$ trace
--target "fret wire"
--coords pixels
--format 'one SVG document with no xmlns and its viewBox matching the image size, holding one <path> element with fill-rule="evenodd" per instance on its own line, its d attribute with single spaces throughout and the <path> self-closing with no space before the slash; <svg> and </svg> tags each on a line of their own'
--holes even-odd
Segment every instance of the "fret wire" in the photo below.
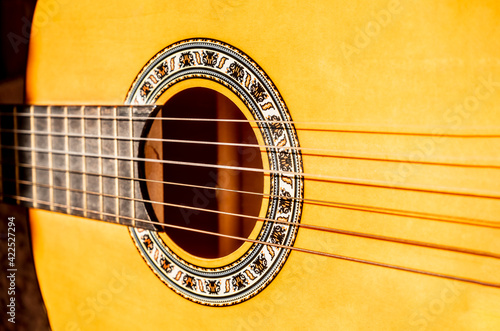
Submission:
<svg viewBox="0 0 500 331">
<path fill-rule="evenodd" d="M 326 227 L 322 226 L 299 223 L 294 223 L 289 221 L 272 219 L 249 215 L 228 212 L 178 204 L 134 198 L 123 196 L 119 196 L 119 198 L 134 201 L 178 208 L 226 215 L 243 218 L 244 219 L 253 219 L 262 222 L 270 222 L 278 224 L 283 224 L 289 226 L 296 226 L 306 229 L 352 236 L 403 244 L 430 248 L 467 254 L 500 259 L 500 254 L 482 251 L 478 251 L 465 248 L 455 247 L 410 240 L 359 232 Z M 49 185 L 43 184 L 34 184 L 41 187 L 46 187 Z M 96 195 L 101 195 L 100 193 L 94 192 L 89 192 L 89 194 Z M 33 184 L 27 181 L 22 181 L 25 185 Z M 101 194 L 104 196 L 109 197 L 113 197 L 113 195 L 107 194 Z M 76 192 L 81 192 L 83 190 L 71 189 Z"/>
<path fill-rule="evenodd" d="M 396 153 L 396 154 L 379 153 L 356 151 L 302 147 L 299 146 L 295 147 L 289 146 L 279 147 L 281 146 L 240 143 L 233 143 L 209 141 L 205 141 L 178 139 L 169 139 L 142 137 L 130 137 L 101 135 L 100 139 L 114 139 L 123 140 L 146 141 L 167 142 L 171 143 L 194 144 L 224 146 L 244 147 L 259 148 L 262 152 L 266 149 L 271 149 L 270 153 L 274 153 L 278 150 L 288 153 L 292 152 L 299 151 L 305 155 L 318 156 L 313 153 L 334 153 L 332 154 L 319 154 L 319 156 L 339 158 L 353 158 L 367 160 L 410 163 L 444 166 L 471 167 L 492 168 L 500 168 L 500 165 L 488 164 L 476 164 L 450 163 L 450 160 L 463 161 L 463 158 L 459 158 L 448 156 L 443 158 L 435 157 L 436 161 L 415 160 L 411 160 L 409 155 Z M 499 159 L 491 158 L 467 158 L 468 161 L 496 162 L 500 161 Z M 70 134 L 71 137 L 75 137 L 98 138 L 94 135 L 88 135 Z M 18 133 L 29 134 L 33 132 L 29 130 L 17 130 Z M 33 134 L 41 135 L 46 133 L 34 131 Z M 2 129 L 6 132 L 12 132 L 16 130 Z M 65 134 L 52 132 L 53 135 L 63 135 Z"/>
<path fill-rule="evenodd" d="M 116 174 L 115 183 L 115 191 L 116 195 L 115 202 L 116 222 L 120 224 L 120 217 L 118 216 L 120 213 L 120 205 L 118 195 L 119 197 L 119 180 L 118 178 L 119 174 L 118 169 L 119 163 L 117 158 L 115 158 L 115 176 Z M 114 107 L 113 112 L 115 118 L 113 121 L 113 134 L 116 136 L 114 137 L 118 136 L 118 124 L 116 119 L 118 115 L 118 111 L 116 107 L 115 109 Z M 113 139 L 114 145 L 114 149 L 115 155 L 118 155 L 119 151 L 118 150 L 118 143 L 117 139 Z"/>
<path fill-rule="evenodd" d="M 18 182 L 20 178 L 19 173 L 19 165 L 18 167 L 19 161 L 19 150 L 15 150 L 14 152 L 15 166 L 14 164 L 16 182 L 15 184 L 16 194 L 20 196 L 20 185 Z M 14 129 L 18 130 L 17 110 L 17 106 L 14 106 L 13 111 L 13 119 Z M 19 146 L 18 135 L 16 132 L 13 136 L 14 140 L 14 146 Z"/>
<path fill-rule="evenodd" d="M 66 200 L 68 205 L 67 212 L 69 215 L 70 211 L 70 210 L 69 206 L 71 201 L 71 191 L 69 190 L 71 186 L 70 183 L 70 167 L 69 154 L 67 153 L 63 156 L 65 156 L 66 169 L 65 173 L 66 185 Z M 64 111 L 64 118 L 63 118 L 66 136 L 65 134 L 64 138 L 65 150 L 69 151 L 69 120 L 67 116 L 68 114 L 68 109 L 66 105 L 63 109 Z"/>
<path fill-rule="evenodd" d="M 390 181 L 379 180 L 375 179 L 367 179 L 350 177 L 334 176 L 318 174 L 304 173 L 289 171 L 273 170 L 258 168 L 232 166 L 226 165 L 212 164 L 167 160 L 163 160 L 135 157 L 129 158 L 121 156 L 106 156 L 102 158 L 114 159 L 116 163 L 118 160 L 148 162 L 207 168 L 236 170 L 262 173 L 267 174 L 273 174 L 291 177 L 303 177 L 309 180 L 327 181 L 342 184 L 367 186 L 397 190 L 404 190 L 429 193 L 476 197 L 481 198 L 500 199 L 500 192 L 497 191 L 483 190 L 478 189 L 470 190 L 454 187 L 428 185 L 430 186 L 408 185 L 400 185 Z M 68 153 L 71 155 L 83 155 L 80 153 L 57 150 L 51 152 L 61 154 Z M 98 154 L 86 153 L 86 157 L 98 157 Z M 48 150 L 36 148 L 37 152 L 46 152 Z M 21 150 L 30 150 L 30 148 L 18 147 Z M 10 146 L 1 146 L 5 148 L 13 148 Z"/>
<path fill-rule="evenodd" d="M 135 219 L 135 221 L 139 221 L 143 223 L 193 232 L 216 236 L 223 237 L 246 242 L 251 242 L 255 244 L 260 244 L 280 248 L 288 249 L 300 252 L 318 255 L 352 262 L 356 262 L 374 266 L 376 266 L 425 275 L 435 277 L 465 282 L 489 287 L 500 288 L 500 283 L 494 283 L 468 278 L 438 273 L 436 272 L 422 270 L 374 261 L 356 258 L 330 253 L 297 247 L 278 244 L 247 238 L 235 236 L 209 231 L 190 228 L 182 226 L 151 221 L 149 220 Z M 30 202 L 34 199 L 16 196 L 8 196 L 10 197 Z M 72 206 L 69 208 L 77 210 L 82 209 L 77 207 Z M 120 216 L 127 219 L 132 219 L 132 217 L 124 216 Z M 116 216 L 112 214 L 105 213 L 111 216 Z"/>
<path fill-rule="evenodd" d="M 36 155 L 35 151 L 36 147 L 35 142 L 35 135 L 31 133 L 31 140 L 32 152 L 31 150 L 32 162 L 34 164 L 36 164 Z M 38 205 L 37 200 L 37 189 L 35 185 L 34 185 L 32 189 L 33 189 L 33 206 L 36 208 Z M 34 183 L 37 183 L 37 173 L 36 168 L 32 167 L 32 179 Z M 30 122 L 31 128 L 35 129 L 35 118 L 36 117 L 32 116 L 30 118 Z M 34 105 L 30 106 L 30 115 L 34 115 Z"/>
<path fill-rule="evenodd" d="M 82 150 L 83 148 L 82 161 L 83 173 L 82 177 L 83 181 L 83 204 L 83 208 L 84 210 L 82 215 L 87 216 L 88 212 L 87 205 L 87 194 L 86 190 L 87 186 L 87 179 L 86 168 L 87 170 L 86 161 L 86 140 L 84 136 L 82 139 Z M 85 134 L 86 127 L 85 124 L 85 117 L 82 118 L 81 127 L 82 133 Z M 81 106 L 81 112 L 84 117 L 85 114 L 85 106 Z"/>
<path fill-rule="evenodd" d="M 98 157 L 99 166 L 98 164 L 99 170 L 99 174 L 98 178 L 99 184 L 99 190 L 101 194 L 99 196 L 100 216 L 103 221 L 104 217 L 103 215 L 104 209 L 104 203 L 102 194 L 104 193 L 103 184 L 103 180 L 102 175 L 104 172 L 103 166 L 102 151 L 102 142 L 101 138 L 102 128 L 101 120 L 100 117 L 97 121 L 97 131 L 99 132 L 99 136 L 97 139 L 98 143 L 98 149 L 99 159 Z M 101 113 L 101 109 L 100 105 L 97 109 L 98 114 L 100 115 Z"/>
<path fill-rule="evenodd" d="M 321 204 L 329 207 L 353 210 L 357 211 L 366 212 L 387 214 L 393 216 L 416 218 L 451 223 L 483 227 L 500 228 L 500 222 L 475 219 L 442 215 L 436 214 L 402 210 L 379 207 L 364 205 L 360 205 L 322 200 L 302 198 L 290 197 L 291 200 L 314 204 Z M 174 182 L 140 178 L 135 178 L 123 176 L 118 176 L 95 173 L 86 173 L 90 175 L 101 176 L 113 179 L 134 180 L 138 181 L 186 187 L 224 191 L 236 193 L 258 195 L 270 199 L 278 199 L 281 197 L 270 194 L 247 191 L 234 190 L 216 187 L 198 185 Z M 38 169 L 43 169 L 47 171 L 48 167 L 36 166 L 29 164 L 21 164 L 18 166 L 29 168 L 34 167 Z M 82 174 L 82 171 L 73 170 L 69 170 L 70 173 Z M 64 171 L 64 169 L 53 169 L 58 170 Z"/>
<path fill-rule="evenodd" d="M 47 141 L 49 149 L 50 150 L 48 154 L 49 174 L 49 185 L 53 186 L 53 162 L 52 147 L 53 149 L 52 140 L 52 136 L 50 133 L 52 130 L 51 106 L 48 106 L 47 109 L 47 130 L 49 133 L 47 136 Z M 54 191 L 52 187 L 50 187 L 49 190 L 49 194 L 50 210 L 54 210 Z"/>
<path fill-rule="evenodd" d="M 135 181 L 133 178 L 131 181 L 131 195 L 133 199 L 131 203 L 132 207 L 132 217 L 135 218 L 136 216 L 135 192 Z M 130 138 L 134 137 L 134 133 L 132 107 L 129 107 L 129 132 Z M 131 138 L 130 141 L 130 156 L 134 158 L 134 142 Z M 132 179 L 135 175 L 134 168 L 134 162 L 130 160 L 130 172 Z M 133 226 L 135 226 L 135 220 L 133 220 Z"/>
</svg>

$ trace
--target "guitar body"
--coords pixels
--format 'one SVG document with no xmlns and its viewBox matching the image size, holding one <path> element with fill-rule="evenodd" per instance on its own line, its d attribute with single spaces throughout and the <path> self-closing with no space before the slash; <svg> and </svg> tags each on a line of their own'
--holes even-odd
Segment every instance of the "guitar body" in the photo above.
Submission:
<svg viewBox="0 0 500 331">
<path fill-rule="evenodd" d="M 332 207 L 304 202 L 301 223 L 500 254 L 499 201 L 500 166 L 498 138 L 467 137 L 476 134 L 490 134 L 500 127 L 500 54 L 499 5 L 493 1 L 449 1 L 437 3 L 430 1 L 346 1 L 303 3 L 224 1 L 66 1 L 40 0 L 34 17 L 27 76 L 27 102 L 34 104 L 75 104 L 124 105 L 128 92 L 140 71 L 157 52 L 179 41 L 192 38 L 208 38 L 230 44 L 247 54 L 266 72 L 280 93 L 292 117 L 301 147 L 323 149 L 331 152 L 302 152 L 303 172 L 342 178 L 346 180 L 304 179 L 304 198 L 377 208 L 371 211 Z M 301 252 L 293 250 L 275 279 L 257 295 L 239 304 L 216 308 L 187 300 L 170 289 L 152 271 L 138 251 L 126 226 L 33 209 L 30 213 L 35 266 L 53 330 L 148 329 L 326 329 L 487 330 L 500 329 L 500 292 L 498 288 Z M 498 284 L 500 259 L 300 228 L 293 246 L 323 252 Z M 471 220 L 466 224 L 384 212 L 382 209 L 444 215 L 449 219 Z"/>
</svg>

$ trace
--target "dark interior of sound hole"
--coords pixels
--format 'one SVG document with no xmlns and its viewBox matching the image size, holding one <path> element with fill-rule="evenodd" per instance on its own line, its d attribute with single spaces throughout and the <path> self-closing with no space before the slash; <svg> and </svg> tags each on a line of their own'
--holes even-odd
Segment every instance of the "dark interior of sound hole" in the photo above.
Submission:
<svg viewBox="0 0 500 331">
<path fill-rule="evenodd" d="M 261 195 L 237 193 L 231 191 L 244 191 L 262 193 L 264 180 L 262 172 L 258 172 L 221 169 L 210 167 L 152 163 L 146 162 L 146 178 L 172 184 L 147 183 L 148 191 L 151 200 L 188 207 L 184 208 L 152 204 L 159 222 L 177 225 L 193 229 L 198 229 L 248 238 L 255 225 L 256 219 L 233 216 L 224 213 L 258 216 L 260 211 L 262 199 Z M 188 120 L 157 120 L 153 123 L 148 138 L 162 138 L 168 141 L 148 141 L 145 146 L 146 158 L 154 158 L 207 165 L 224 165 L 262 169 L 262 158 L 258 147 L 190 143 L 180 142 L 185 140 L 205 142 L 238 143 L 258 145 L 254 132 L 248 122 Z M 244 115 L 232 101 L 223 95 L 213 90 L 205 88 L 191 88 L 178 93 L 169 99 L 157 116 L 172 118 L 203 119 L 228 119 L 245 120 Z M 188 252 L 199 257 L 212 258 L 226 256 L 242 245 L 242 241 L 172 228 L 163 229 L 175 243 Z M 200 209 L 212 210 L 216 212 L 204 211 Z"/>
</svg>

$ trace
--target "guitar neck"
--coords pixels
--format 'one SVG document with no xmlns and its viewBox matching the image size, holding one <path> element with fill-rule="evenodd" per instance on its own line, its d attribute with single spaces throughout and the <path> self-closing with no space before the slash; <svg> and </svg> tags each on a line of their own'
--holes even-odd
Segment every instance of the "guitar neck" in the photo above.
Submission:
<svg viewBox="0 0 500 331">
<path fill-rule="evenodd" d="M 0 199 L 6 202 L 116 223 L 150 228 L 152 226 L 138 221 L 148 219 L 145 206 L 141 199 L 138 164 L 141 160 L 139 153 L 140 138 L 148 122 L 147 119 L 155 107 L 149 106 L 3 106 L 0 113 L 0 143 L 2 147 L 0 155 L 1 172 L 0 189 Z"/>
</svg>

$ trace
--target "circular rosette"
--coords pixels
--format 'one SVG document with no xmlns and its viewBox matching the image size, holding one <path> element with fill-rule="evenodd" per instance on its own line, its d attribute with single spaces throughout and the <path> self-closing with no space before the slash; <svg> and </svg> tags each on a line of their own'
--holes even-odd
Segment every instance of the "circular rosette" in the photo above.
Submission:
<svg viewBox="0 0 500 331">
<path fill-rule="evenodd" d="M 269 175 L 265 202 L 266 206 L 259 231 L 251 246 L 234 259 L 215 266 L 198 265 L 182 256 L 176 249 L 168 245 L 159 232 L 131 227 L 130 233 L 141 255 L 158 277 L 173 290 L 184 297 L 198 303 L 215 306 L 231 305 L 247 300 L 261 291 L 274 279 L 286 260 L 290 252 L 286 247 L 292 246 L 295 240 L 301 215 L 303 194 L 302 161 L 296 132 L 289 112 L 276 87 L 262 69 L 243 52 L 220 41 L 205 39 L 191 39 L 178 42 L 163 49 L 146 64 L 133 83 L 126 100 L 127 104 L 153 104 L 167 91 L 179 83 L 193 79 L 211 81 L 230 91 L 246 106 L 254 121 L 257 131 L 266 147 L 263 160 L 268 166 L 266 171 Z"/>
</svg>

